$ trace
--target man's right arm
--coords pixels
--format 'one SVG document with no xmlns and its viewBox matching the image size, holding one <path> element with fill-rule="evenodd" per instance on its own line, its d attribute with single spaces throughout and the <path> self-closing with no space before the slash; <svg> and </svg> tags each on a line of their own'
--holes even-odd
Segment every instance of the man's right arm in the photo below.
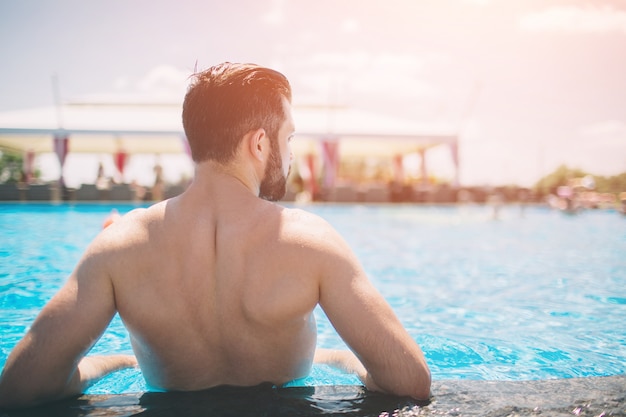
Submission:
<svg viewBox="0 0 626 417">
<path fill-rule="evenodd" d="M 331 227 L 327 226 L 324 242 L 323 259 L 317 264 L 321 266 L 320 277 L 320 304 L 334 327 L 365 368 L 365 375 L 359 375 L 369 389 L 400 395 L 407 395 L 417 399 L 427 399 L 430 395 L 431 376 L 422 351 L 404 328 L 388 303 L 370 282 L 356 257 L 346 243 Z"/>
</svg>

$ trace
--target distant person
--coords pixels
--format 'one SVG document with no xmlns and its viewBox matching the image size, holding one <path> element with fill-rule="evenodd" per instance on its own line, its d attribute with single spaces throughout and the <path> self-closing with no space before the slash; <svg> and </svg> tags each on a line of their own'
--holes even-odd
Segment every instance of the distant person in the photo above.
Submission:
<svg viewBox="0 0 626 417">
<path fill-rule="evenodd" d="M 157 162 L 154 167 L 153 170 L 155 174 L 155 179 L 154 184 L 151 190 L 152 192 L 152 200 L 158 202 L 164 200 L 164 188 L 163 173 L 163 169 L 161 165 Z"/>
<path fill-rule="evenodd" d="M 104 178 L 104 167 L 102 162 L 99 162 L 98 166 L 97 175 L 97 179 Z"/>
<path fill-rule="evenodd" d="M 145 187 L 141 186 L 136 180 L 132 180 L 130 185 L 131 191 L 132 189 L 133 200 L 136 204 L 144 200 L 146 195 L 146 191 Z"/>
<path fill-rule="evenodd" d="M 195 165 L 195 180 L 180 196 L 127 214 L 102 231 L 89 246 L 65 285 L 47 304 L 7 360 L 0 382 L 0 407 L 27 406 L 79 394 L 105 374 L 137 364 L 133 355 L 86 356 L 117 311 L 128 329 L 136 359 L 150 388 L 168 390 L 198 390 L 222 385 L 249 386 L 269 382 L 279 385 L 308 374 L 314 361 L 333 365 L 357 374 L 369 389 L 422 399 L 429 397 L 431 376 L 423 354 L 379 292 L 371 284 L 357 258 L 339 234 L 324 220 L 306 211 L 285 208 L 272 202 L 283 198 L 292 157 L 290 146 L 295 128 L 291 113 L 291 88 L 286 78 L 278 72 L 254 65 L 225 63 L 196 74 L 183 103 L 183 122 Z M 318 302 L 352 351 L 316 350 L 317 331 L 313 312 Z"/>
<path fill-rule="evenodd" d="M 97 176 L 95 184 L 96 184 L 96 188 L 99 190 L 105 190 L 110 188 L 110 181 L 104 174 L 104 167 L 101 161 L 98 166 Z"/>
</svg>

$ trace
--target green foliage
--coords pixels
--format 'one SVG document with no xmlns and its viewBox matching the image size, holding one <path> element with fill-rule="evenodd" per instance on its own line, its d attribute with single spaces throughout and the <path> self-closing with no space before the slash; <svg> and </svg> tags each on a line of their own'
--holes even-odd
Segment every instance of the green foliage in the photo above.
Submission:
<svg viewBox="0 0 626 417">
<path fill-rule="evenodd" d="M 540 179 L 534 186 L 534 191 L 541 196 L 545 196 L 551 194 L 555 194 L 558 187 L 566 185 L 570 179 L 579 178 L 590 175 L 595 179 L 595 186 L 594 190 L 601 193 L 618 193 L 626 190 L 626 172 L 610 177 L 597 176 L 578 169 L 572 169 L 562 164 L 552 173 Z"/>
<path fill-rule="evenodd" d="M 564 165 L 560 165 L 553 173 L 549 174 L 538 181 L 534 187 L 535 192 L 543 196 L 556 193 L 556 189 L 560 186 L 566 185 L 569 179 L 585 176 L 587 174 L 582 171 L 577 169 L 571 169 Z"/>
<path fill-rule="evenodd" d="M 607 177 L 596 177 L 596 191 L 606 193 L 617 193 L 621 192 L 626 191 L 626 172 L 615 176 Z"/>
<path fill-rule="evenodd" d="M 22 174 L 23 159 L 21 155 L 4 152 L 0 151 L 0 183 L 14 183 L 20 181 Z"/>
</svg>

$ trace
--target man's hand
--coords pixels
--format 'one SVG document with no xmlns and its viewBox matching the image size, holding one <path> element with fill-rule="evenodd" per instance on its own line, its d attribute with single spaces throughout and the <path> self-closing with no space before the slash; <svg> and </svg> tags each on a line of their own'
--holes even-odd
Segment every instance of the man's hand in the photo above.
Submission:
<svg viewBox="0 0 626 417">
<path fill-rule="evenodd" d="M 361 362 L 352 351 L 344 350 L 322 349 L 321 348 L 316 350 L 314 359 L 314 363 L 325 364 L 336 368 L 348 373 L 354 374 L 358 376 L 368 390 L 375 391 L 382 391 L 374 382 Z"/>
<path fill-rule="evenodd" d="M 137 366 L 137 362 L 135 357 L 131 355 L 112 355 L 108 356 L 89 356 L 85 357 L 80 361 L 76 370 L 67 385 L 60 390 L 54 393 L 50 391 L 42 395 L 35 392 L 14 392 L 17 384 L 18 385 L 24 381 L 10 381 L 5 374 L 0 382 L 0 408 L 11 408 L 33 406 L 41 403 L 70 397 L 81 394 L 90 386 L 105 376 L 113 372 L 123 369 Z M 14 385 L 10 382 L 16 382 Z"/>
<path fill-rule="evenodd" d="M 73 384 L 67 395 L 73 395 L 81 393 L 100 379 L 113 372 L 123 369 L 137 366 L 137 361 L 134 355 L 115 355 L 99 356 L 85 356 L 78 364 L 78 370 L 74 375 Z"/>
</svg>

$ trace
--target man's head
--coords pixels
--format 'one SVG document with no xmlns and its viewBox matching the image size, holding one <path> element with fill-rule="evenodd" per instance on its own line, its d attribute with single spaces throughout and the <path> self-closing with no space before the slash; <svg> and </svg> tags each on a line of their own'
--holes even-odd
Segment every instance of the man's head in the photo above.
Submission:
<svg viewBox="0 0 626 417">
<path fill-rule="evenodd" d="M 286 180 L 279 148 L 278 137 L 279 129 L 287 117 L 284 101 L 291 102 L 291 87 L 286 77 L 279 72 L 252 64 L 242 64 L 224 63 L 194 75 L 183 104 L 183 125 L 190 147 L 193 161 L 198 163 L 210 160 L 225 164 L 233 159 L 245 134 L 256 129 L 264 129 L 270 139 L 271 151 L 261 189 L 260 196 L 270 200 L 280 199 L 284 194 Z M 282 191 L 275 190 L 282 187 Z"/>
</svg>

